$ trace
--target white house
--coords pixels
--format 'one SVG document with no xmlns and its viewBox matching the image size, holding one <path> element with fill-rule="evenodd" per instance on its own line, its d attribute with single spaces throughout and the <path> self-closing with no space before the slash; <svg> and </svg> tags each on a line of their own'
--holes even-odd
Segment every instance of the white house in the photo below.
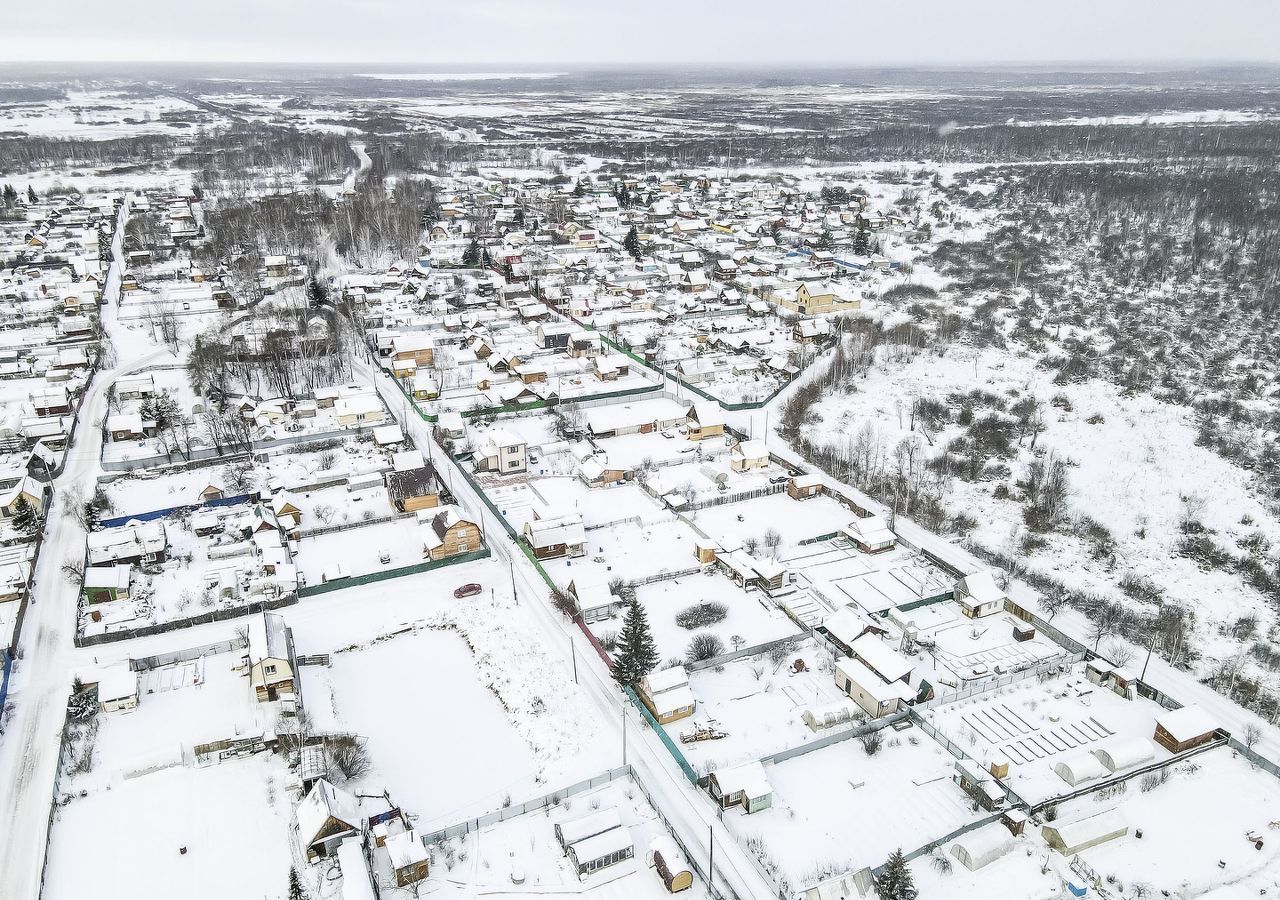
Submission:
<svg viewBox="0 0 1280 900">
<path fill-rule="evenodd" d="M 983 570 L 966 576 L 958 581 L 955 588 L 955 599 L 960 605 L 963 613 L 969 618 L 980 618 L 997 612 L 1003 609 L 1006 594 L 996 585 L 991 570 Z"/>
</svg>

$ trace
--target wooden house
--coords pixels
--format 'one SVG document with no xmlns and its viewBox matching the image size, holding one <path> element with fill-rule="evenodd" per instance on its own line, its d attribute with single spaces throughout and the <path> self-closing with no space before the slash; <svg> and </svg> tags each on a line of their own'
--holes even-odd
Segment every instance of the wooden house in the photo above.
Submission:
<svg viewBox="0 0 1280 900">
<path fill-rule="evenodd" d="M 545 559 L 582 556 L 585 552 L 585 532 L 581 516 L 575 513 L 560 516 L 538 519 L 526 523 L 523 530 L 523 538 L 530 547 L 537 559 Z"/>
<path fill-rule="evenodd" d="M 642 678 L 638 685 L 638 695 L 649 711 L 660 724 L 664 725 L 693 715 L 696 707 L 696 700 L 689 686 L 688 675 L 683 666 L 676 666 L 652 673 Z"/>
<path fill-rule="evenodd" d="M 410 830 L 387 836 L 385 846 L 397 887 L 406 887 L 421 881 L 427 877 L 429 872 L 429 853 L 414 830 Z"/>
<path fill-rule="evenodd" d="M 438 511 L 425 509 L 418 512 L 419 521 L 424 524 L 424 542 L 426 553 L 431 560 L 435 561 L 470 552 L 480 548 L 482 540 L 481 528 L 475 523 L 462 518 L 455 507 L 448 507 Z"/>
<path fill-rule="evenodd" d="M 315 784 L 297 808 L 296 815 L 298 838 L 308 861 L 334 856 L 339 845 L 349 837 L 359 834 L 363 825 L 359 802 L 354 796 L 321 778 Z"/>
<path fill-rule="evenodd" d="M 280 700 L 281 694 L 295 694 L 294 674 L 297 669 L 291 630 L 287 626 L 282 615 L 271 613 L 264 613 L 249 620 L 247 658 L 251 686 L 259 703 Z"/>
<path fill-rule="evenodd" d="M 1154 739 L 1161 746 L 1173 753 L 1179 753 L 1197 747 L 1214 740 L 1218 729 L 1217 722 L 1199 706 L 1191 705 L 1163 713 L 1157 718 Z"/>
<path fill-rule="evenodd" d="M 740 805 L 747 814 L 763 811 L 772 805 L 772 790 L 766 777 L 763 765 L 757 760 L 736 767 L 719 769 L 708 777 L 708 789 L 712 798 L 724 809 Z"/>
<path fill-rule="evenodd" d="M 787 493 L 792 499 L 801 500 L 808 499 L 824 492 L 822 477 L 815 473 L 792 476 L 787 483 Z"/>
<path fill-rule="evenodd" d="M 856 519 L 842 530 L 842 534 L 850 540 L 860 551 L 870 554 L 891 551 L 896 545 L 896 537 L 881 517 L 875 515 Z"/>
<path fill-rule="evenodd" d="M 440 502 L 438 480 L 433 466 L 424 463 L 414 467 L 387 472 L 385 476 L 388 497 L 391 503 L 398 511 L 407 513 L 437 507 Z"/>
<path fill-rule="evenodd" d="M 725 423 L 723 413 L 718 404 L 710 401 L 696 401 L 689 409 L 686 419 L 687 435 L 690 440 L 700 440 L 723 435 Z"/>
<path fill-rule="evenodd" d="M 740 442 L 733 447 L 730 454 L 730 468 L 737 473 L 765 467 L 769 464 L 769 453 L 763 440 L 749 440 Z"/>
<path fill-rule="evenodd" d="M 1000 611 L 1004 609 L 1005 594 L 995 583 L 992 573 L 987 569 L 963 577 L 957 582 L 954 595 L 964 615 L 970 618 L 980 618 Z"/>
</svg>

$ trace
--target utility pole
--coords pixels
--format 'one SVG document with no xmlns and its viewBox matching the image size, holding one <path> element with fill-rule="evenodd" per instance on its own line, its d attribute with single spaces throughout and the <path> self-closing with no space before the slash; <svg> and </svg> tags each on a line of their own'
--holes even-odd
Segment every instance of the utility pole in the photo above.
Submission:
<svg viewBox="0 0 1280 900">
<path fill-rule="evenodd" d="M 622 725 L 623 747 L 623 766 L 627 766 L 627 731 L 626 710 L 625 699 L 621 708 L 622 712 Z"/>
<path fill-rule="evenodd" d="M 709 831 L 709 840 L 708 844 L 709 852 L 709 857 L 707 877 L 709 889 L 714 893 L 713 880 L 714 882 L 714 827 L 713 823 L 709 823 L 708 827 Z"/>
<path fill-rule="evenodd" d="M 576 655 L 576 648 L 571 637 L 570 642 L 571 653 L 574 681 L 576 685 L 578 682 L 578 677 Z"/>
</svg>

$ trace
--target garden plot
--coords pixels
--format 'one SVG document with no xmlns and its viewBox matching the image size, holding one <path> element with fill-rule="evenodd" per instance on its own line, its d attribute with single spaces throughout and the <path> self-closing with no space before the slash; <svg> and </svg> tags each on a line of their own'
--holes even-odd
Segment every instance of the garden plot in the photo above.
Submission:
<svg viewBox="0 0 1280 900">
<path fill-rule="evenodd" d="M 975 620 L 965 617 L 955 602 L 943 602 L 905 614 L 918 628 L 918 639 L 923 645 L 932 642 L 931 654 L 936 664 L 950 671 L 961 682 L 1024 669 L 1064 654 L 1063 648 L 1042 636 L 1026 641 L 1017 641 L 1013 635 L 1014 627 L 1022 622 L 1011 615 L 1004 613 Z"/>
<path fill-rule="evenodd" d="M 730 449 L 713 437 L 698 445 L 695 453 L 685 454 L 685 461 L 678 465 L 670 465 L 651 470 L 648 475 L 650 487 L 660 494 L 675 492 L 692 504 L 727 497 L 732 497 L 770 489 L 775 481 L 789 476 L 788 470 L 776 465 L 736 473 L 730 469 Z M 718 485 L 717 480 L 725 485 L 722 491 Z"/>
<path fill-rule="evenodd" d="M 719 438 L 711 438 L 701 441 L 689 440 L 680 428 L 660 432 L 640 433 L 597 438 L 592 438 L 592 444 L 604 453 L 610 465 L 639 469 L 650 461 L 660 463 L 702 457 L 704 461 L 707 457 L 728 452 L 725 442 Z M 661 467 L 656 474 L 661 475 L 670 470 Z"/>
<path fill-rule="evenodd" d="M 564 800 L 556 805 L 429 846 L 432 857 L 432 875 L 429 882 L 435 896 L 453 898 L 487 897 L 492 898 L 539 896 L 558 897 L 579 896 L 602 900 L 663 900 L 670 897 L 660 877 L 646 864 L 649 849 L 655 839 L 671 840 L 669 833 L 636 785 L 625 778 Z M 616 810 L 634 848 L 634 856 L 579 879 L 555 835 L 555 825 L 611 809 Z M 705 900 L 709 893 L 696 877 L 691 887 L 677 896 L 690 900 Z M 676 865 L 687 865 L 682 857 Z"/>
<path fill-rule="evenodd" d="M 932 724 L 984 767 L 993 759 L 1004 758 L 1011 764 L 1007 784 L 1028 802 L 1035 803 L 1068 793 L 1074 788 L 1053 771 L 1057 764 L 1121 742 L 1152 737 L 1161 707 L 1144 699 L 1129 700 L 1084 679 L 1078 665 L 1070 673 L 1043 681 L 1033 678 L 974 697 L 930 709 L 925 714 Z M 1169 754 L 1152 743 L 1154 759 L 1168 758 Z"/>
<path fill-rule="evenodd" d="M 245 492 L 236 489 L 227 467 L 199 467 L 195 468 L 150 469 L 121 475 L 101 484 L 110 508 L 102 516 L 114 518 L 137 515 L 155 510 L 201 503 L 200 492 L 212 484 L 220 487 L 227 496 L 237 495 Z"/>
<path fill-rule="evenodd" d="M 460 636 L 453 632 L 422 630 L 348 652 L 333 653 L 330 667 L 305 670 L 307 707 L 318 731 L 351 731 L 367 738 L 372 770 L 355 784 L 365 793 L 390 792 L 394 801 L 420 817 L 420 824 L 447 824 L 500 807 L 505 798 L 538 794 L 539 766 L 531 751 L 507 719 L 500 703 L 476 676 L 473 655 Z M 441 728 L 460 729 L 452 739 L 441 734 Z"/>
<path fill-rule="evenodd" d="M 767 867 L 774 866 L 794 889 L 813 882 L 824 874 L 880 866 L 896 848 L 915 849 L 987 814 L 973 811 L 972 802 L 953 780 L 954 760 L 944 749 L 913 728 L 901 734 L 890 730 L 880 732 L 884 747 L 869 756 L 859 740 L 851 739 L 765 768 L 773 793 L 771 809 L 747 816 L 735 811 L 725 815 L 726 824 L 754 849 Z"/>
<path fill-rule="evenodd" d="M 1159 784 L 1156 777 L 1132 779 L 1123 792 L 1082 797 L 1059 807 L 1058 821 L 1070 821 L 1110 809 L 1116 810 L 1131 828 L 1130 836 L 1083 851 L 1080 856 L 1103 877 L 1113 875 L 1128 888 L 1140 882 L 1175 896 L 1194 897 L 1226 881 L 1235 882 L 1268 869 L 1274 881 L 1280 863 L 1280 782 L 1222 747 L 1171 767 L 1167 780 Z M 1257 850 L 1249 835 L 1262 839 L 1263 847 Z M 1144 832 L 1140 841 L 1131 832 L 1139 827 Z"/>
<path fill-rule="evenodd" d="M 677 519 L 638 525 L 631 522 L 620 523 L 607 528 L 594 529 L 586 533 L 586 558 L 543 560 L 543 568 L 561 585 L 566 587 L 580 568 L 592 565 L 609 567 L 606 578 L 619 577 L 631 583 L 663 573 L 687 571 L 699 566 L 695 553 L 696 533 Z M 686 603 L 696 602 L 704 590 L 720 591 L 711 579 L 698 575 L 693 583 L 686 579 L 684 583 L 693 587 L 678 587 L 678 593 L 691 593 Z"/>
<path fill-rule="evenodd" d="M 845 540 L 839 539 L 798 548 L 784 556 L 784 561 L 806 584 L 814 586 L 833 603 L 850 604 L 866 613 L 880 615 L 893 608 L 950 591 L 954 584 L 953 579 L 916 552 L 903 547 L 879 554 L 865 554 Z M 806 506 L 816 501 L 808 499 Z"/>
<path fill-rule="evenodd" d="M 849 523 L 854 516 L 847 508 L 824 495 L 798 502 L 784 492 L 734 503 L 697 510 L 689 516 L 699 527 L 714 538 L 724 541 L 762 541 L 764 533 L 773 528 L 782 535 L 781 548 L 797 546 L 801 540 L 835 532 Z"/>
<path fill-rule="evenodd" d="M 300 523 L 304 533 L 309 530 L 385 518 L 399 513 L 391 502 L 384 484 L 378 483 L 372 486 L 350 491 L 347 485 L 342 484 L 288 493 L 287 500 L 300 510 Z"/>
<path fill-rule="evenodd" d="M 390 468 L 388 454 L 371 441 L 347 440 L 334 447 L 309 451 L 291 447 L 270 455 L 264 464 L 258 464 L 257 473 L 260 486 L 275 484 L 289 490 L 303 491 L 312 485 L 333 483 L 351 476 Z"/>
<path fill-rule="evenodd" d="M 720 652 L 729 652 L 737 644 L 752 646 L 801 633 L 794 622 L 778 609 L 760 592 L 743 590 L 719 572 L 700 573 L 640 586 L 635 589 L 636 597 L 645 610 L 662 659 L 684 658 L 690 642 L 695 635 L 709 633 L 719 640 L 723 648 Z M 686 630 L 675 623 L 675 617 L 680 611 L 702 603 L 720 603 L 728 610 L 728 616 L 716 624 Z M 598 636 L 621 629 L 622 617 L 620 612 L 617 618 L 591 624 L 591 628 Z"/>
<path fill-rule="evenodd" d="M 293 561 L 308 585 L 316 585 L 343 577 L 356 577 L 376 572 L 419 564 L 427 560 L 423 530 L 415 514 L 397 519 L 304 538 L 300 541 Z"/>
<path fill-rule="evenodd" d="M 803 710 L 847 699 L 835 684 L 830 667 L 821 663 L 829 656 L 810 641 L 798 640 L 795 649 L 739 659 L 720 667 L 690 671 L 690 687 L 698 703 L 693 716 L 664 726 L 674 741 L 698 726 L 709 726 L 728 735 L 724 738 L 681 744 L 685 756 L 701 773 L 758 759 L 829 735 L 848 725 L 815 731 L 802 721 Z M 809 668 L 797 674 L 791 670 L 795 659 L 803 659 Z"/>
</svg>

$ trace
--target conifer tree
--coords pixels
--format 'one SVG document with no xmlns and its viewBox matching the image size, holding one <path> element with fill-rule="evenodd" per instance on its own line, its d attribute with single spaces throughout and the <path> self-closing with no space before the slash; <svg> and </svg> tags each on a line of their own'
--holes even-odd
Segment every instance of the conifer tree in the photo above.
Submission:
<svg viewBox="0 0 1280 900">
<path fill-rule="evenodd" d="M 623 627 L 618 639 L 619 652 L 615 660 L 613 675 L 621 686 L 632 685 L 649 674 L 658 665 L 659 655 L 644 609 L 634 598 L 627 611 Z"/>
<path fill-rule="evenodd" d="M 625 236 L 623 243 L 623 249 L 633 257 L 639 259 L 642 255 L 637 227 L 633 225 Z"/>
<path fill-rule="evenodd" d="M 306 894 L 296 867 L 291 867 L 289 877 L 288 900 L 306 900 Z"/>
<path fill-rule="evenodd" d="M 473 239 L 463 253 L 462 261 L 463 267 L 476 267 L 480 262 L 480 249 L 477 241 Z"/>
<path fill-rule="evenodd" d="M 38 198 L 37 195 L 32 186 L 28 185 L 27 194 L 29 202 L 33 204 L 37 202 Z"/>
<path fill-rule="evenodd" d="M 876 890 L 882 900 L 914 900 L 918 895 L 910 870 L 900 848 L 890 856 L 876 885 Z"/>
<path fill-rule="evenodd" d="M 20 495 L 14 505 L 14 514 L 12 520 L 12 525 L 15 530 L 23 534 L 30 535 L 35 533 L 39 527 L 39 520 L 35 509 L 24 496 Z"/>
</svg>

